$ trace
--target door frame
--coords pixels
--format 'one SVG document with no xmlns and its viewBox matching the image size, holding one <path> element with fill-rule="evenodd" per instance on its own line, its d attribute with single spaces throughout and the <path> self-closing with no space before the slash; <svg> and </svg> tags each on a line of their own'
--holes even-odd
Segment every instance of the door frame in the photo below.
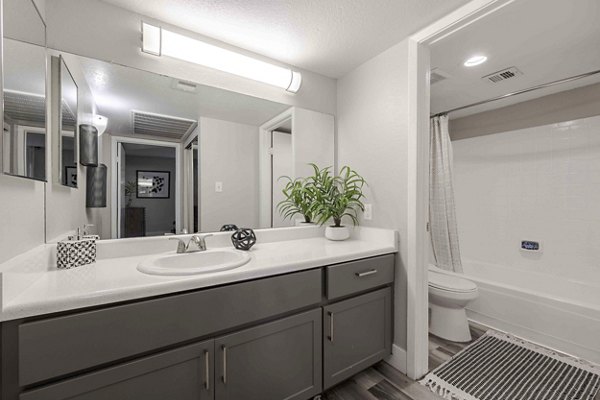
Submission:
<svg viewBox="0 0 600 400">
<path fill-rule="evenodd" d="M 184 184 L 183 189 L 183 214 L 184 224 L 183 228 L 187 229 L 188 233 L 193 233 L 194 222 L 196 222 L 198 227 L 198 232 L 201 232 L 201 215 L 200 211 L 201 189 L 201 177 L 200 173 L 201 169 L 200 140 L 200 124 L 198 124 L 182 143 L 183 159 Z M 191 155 L 186 151 L 189 146 L 194 146 L 192 143 L 195 139 L 199 140 L 196 146 L 198 161 L 197 170 L 198 178 L 197 184 L 198 190 L 198 210 L 197 221 L 194 221 L 193 212 L 193 184 L 193 154 Z"/>
<path fill-rule="evenodd" d="M 119 195 L 121 190 L 118 179 L 118 166 L 117 153 L 118 143 L 139 144 L 151 145 L 163 147 L 175 148 L 175 168 L 176 172 L 175 187 L 175 195 L 177 199 L 175 204 L 176 232 L 180 232 L 182 224 L 181 212 L 183 200 L 181 195 L 182 191 L 182 168 L 181 155 L 182 157 L 181 143 L 174 142 L 123 136 L 111 136 L 111 183 L 111 216 L 111 239 L 118 239 L 118 228 L 120 225 L 119 200 Z"/>
<path fill-rule="evenodd" d="M 429 186 L 429 138 L 430 96 L 429 73 L 431 67 L 429 46 L 483 18 L 516 0 L 473 0 L 408 38 L 408 102 L 409 106 L 408 149 L 408 188 L 407 279 L 407 329 L 406 374 L 413 379 L 418 379 L 428 373 L 428 286 L 427 265 L 429 256 L 427 242 L 429 238 L 427 227 L 428 222 Z"/>
<path fill-rule="evenodd" d="M 272 175 L 271 132 L 277 129 L 285 122 L 291 119 L 292 131 L 292 135 L 294 132 L 294 106 L 281 113 L 259 126 L 259 152 L 258 156 L 259 162 L 259 224 L 260 228 L 272 228 L 272 202 L 273 194 Z M 292 142 L 292 154 L 294 154 L 294 147 Z"/>
</svg>

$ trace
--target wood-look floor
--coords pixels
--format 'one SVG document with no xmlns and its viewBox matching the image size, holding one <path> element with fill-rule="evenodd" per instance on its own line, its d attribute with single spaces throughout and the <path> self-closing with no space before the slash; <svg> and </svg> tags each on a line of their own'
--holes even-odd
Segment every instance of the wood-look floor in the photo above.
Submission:
<svg viewBox="0 0 600 400">
<path fill-rule="evenodd" d="M 323 400 L 439 400 L 442 399 L 417 382 L 412 380 L 385 362 L 381 362 L 331 389 L 323 395 Z M 431 371 L 470 343 L 458 344 L 430 335 L 429 342 L 429 367 Z M 474 340 L 483 334 L 483 330 L 472 326 L 471 330 Z"/>
<path fill-rule="evenodd" d="M 423 386 L 409 378 L 385 362 L 382 362 L 360 373 L 323 394 L 323 400 L 439 400 L 442 399 Z M 432 370 L 450 358 L 470 343 L 455 343 L 430 335 L 429 340 L 429 369 Z M 485 332 L 481 327 L 471 326 L 471 331 L 474 341 Z M 600 392 L 595 396 L 594 400 L 600 400 Z"/>
</svg>

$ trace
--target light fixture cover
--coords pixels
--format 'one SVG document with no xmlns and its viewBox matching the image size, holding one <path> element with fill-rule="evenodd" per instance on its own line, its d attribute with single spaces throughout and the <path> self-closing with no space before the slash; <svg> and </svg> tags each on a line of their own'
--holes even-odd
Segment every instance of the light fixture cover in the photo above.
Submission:
<svg viewBox="0 0 600 400">
<path fill-rule="evenodd" d="M 476 55 L 472 57 L 471 57 L 464 62 L 464 66 L 470 67 L 475 66 L 482 64 L 486 61 L 487 61 L 487 56 L 483 55 Z"/>
<path fill-rule="evenodd" d="M 93 116 L 93 123 L 92 125 L 96 128 L 98 132 L 98 136 L 100 136 L 106 131 L 108 120 L 105 116 L 99 115 L 97 115 L 97 114 Z"/>
<path fill-rule="evenodd" d="M 295 93 L 300 89 L 302 78 L 299 72 L 263 61 L 232 51 L 142 22 L 142 51 L 149 54 L 174 58 L 201 65 L 282 88 L 290 92 Z"/>
</svg>

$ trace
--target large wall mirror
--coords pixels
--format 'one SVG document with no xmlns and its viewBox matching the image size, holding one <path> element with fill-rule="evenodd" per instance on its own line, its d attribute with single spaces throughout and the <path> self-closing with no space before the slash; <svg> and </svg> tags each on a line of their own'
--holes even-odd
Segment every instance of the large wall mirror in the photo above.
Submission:
<svg viewBox="0 0 600 400">
<path fill-rule="evenodd" d="M 60 133 L 59 147 L 58 151 L 60 168 L 59 173 L 59 180 L 62 185 L 70 187 L 77 188 L 78 168 L 77 164 L 78 160 L 78 137 L 77 133 L 78 119 L 78 88 L 74 78 L 69 69 L 64 59 L 61 57 L 57 58 L 53 58 L 53 67 L 57 66 L 58 85 L 54 86 L 58 88 L 55 99 L 59 100 L 60 108 L 56 110 L 58 115 L 57 120 L 59 124 L 57 129 Z"/>
<path fill-rule="evenodd" d="M 78 156 L 65 153 L 78 146 L 68 140 L 77 138 L 77 121 L 69 118 L 69 109 L 77 116 L 76 108 L 94 109 L 93 123 L 98 133 L 98 167 L 88 167 L 78 186 L 81 191 L 86 184 L 88 200 L 80 206 L 99 205 L 91 219 L 101 239 L 167 235 L 186 232 L 190 233 L 219 231 L 226 225 L 255 228 L 265 228 L 294 225 L 294 221 L 281 221 L 276 214 L 279 176 L 305 173 L 297 166 L 315 162 L 325 165 L 333 165 L 333 116 L 301 109 L 251 96 L 62 52 L 51 50 L 52 55 L 61 59 L 62 125 L 61 155 L 63 172 Z M 63 204 L 50 204 L 45 212 L 52 213 Z M 71 79 L 71 93 L 63 85 Z M 89 199 L 95 194 L 106 199 Z"/>
<path fill-rule="evenodd" d="M 45 25 L 32 0 L 3 0 L 3 11 L 4 33 L 3 40 L 3 96 L 4 108 L 3 112 L 2 159 L 2 166 L 4 174 L 45 181 L 47 176 L 46 166 L 48 144 L 46 128 L 46 70 Z"/>
</svg>

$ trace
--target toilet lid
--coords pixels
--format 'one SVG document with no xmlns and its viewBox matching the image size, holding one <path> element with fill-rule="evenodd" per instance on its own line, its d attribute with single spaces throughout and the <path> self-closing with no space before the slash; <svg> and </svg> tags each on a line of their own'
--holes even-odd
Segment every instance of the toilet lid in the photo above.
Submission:
<svg viewBox="0 0 600 400">
<path fill-rule="evenodd" d="M 430 270 L 428 274 L 429 280 L 429 286 L 435 287 L 443 290 L 457 292 L 471 292 L 477 290 L 477 285 L 473 282 L 469 280 L 462 278 L 442 273 L 435 272 Z"/>
</svg>

